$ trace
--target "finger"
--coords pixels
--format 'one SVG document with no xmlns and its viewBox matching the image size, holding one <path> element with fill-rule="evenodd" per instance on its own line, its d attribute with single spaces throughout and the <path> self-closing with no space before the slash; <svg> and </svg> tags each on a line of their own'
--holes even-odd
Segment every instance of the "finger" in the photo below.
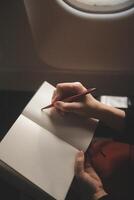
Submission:
<svg viewBox="0 0 134 200">
<path fill-rule="evenodd" d="M 72 91 L 71 84 L 72 83 L 59 83 L 61 84 L 57 84 L 56 88 L 53 93 L 51 101 L 53 103 L 57 101 L 66 96 L 67 96 L 67 91 L 70 91 L 68 90 Z"/>
<path fill-rule="evenodd" d="M 91 163 L 87 163 L 89 164 L 86 164 L 85 171 L 86 172 L 93 178 L 96 180 L 100 180 L 100 179 L 94 168 L 92 167 Z"/>
<path fill-rule="evenodd" d="M 78 154 L 76 155 L 75 164 L 75 175 L 77 176 L 81 176 L 81 175 L 84 171 L 84 153 L 82 151 L 78 152 Z"/>
<path fill-rule="evenodd" d="M 55 100 L 56 96 L 56 91 L 55 89 L 52 96 L 51 102 L 52 104 Z"/>
<path fill-rule="evenodd" d="M 84 91 L 87 89 L 79 82 L 72 82 L 68 83 L 61 83 L 57 84 L 56 89 L 57 87 L 57 91 L 61 94 L 65 94 L 63 95 L 67 94 L 66 95 L 72 94 L 76 94 Z"/>
<path fill-rule="evenodd" d="M 85 166 L 85 171 L 89 174 L 95 173 L 94 172 L 94 170 L 92 166 L 89 158 L 87 154 L 86 156 L 85 159 L 84 168 Z"/>
<path fill-rule="evenodd" d="M 57 84 L 56 89 L 53 94 L 51 102 L 54 103 L 56 101 L 60 100 L 69 96 L 71 96 L 85 91 L 87 89 L 79 82 L 73 82 L 69 83 L 61 83 Z"/>
<path fill-rule="evenodd" d="M 58 101 L 54 103 L 54 106 L 58 109 L 62 110 L 64 112 L 71 112 L 80 113 L 78 112 L 82 111 L 83 107 L 83 103 L 79 102 L 66 103 L 61 101 Z"/>
<path fill-rule="evenodd" d="M 85 169 L 87 169 L 87 170 L 91 168 L 92 167 L 90 162 L 87 162 L 86 160 L 84 167 L 85 165 Z"/>
<path fill-rule="evenodd" d="M 62 97 L 62 96 L 59 90 L 55 90 L 52 97 L 51 102 L 53 103 L 60 100 Z"/>
<path fill-rule="evenodd" d="M 56 109 L 56 111 L 60 114 L 58 115 L 65 116 L 65 112 L 61 111 L 60 109 Z"/>
<path fill-rule="evenodd" d="M 91 161 L 88 154 L 86 154 L 85 157 L 85 164 L 84 162 L 85 171 L 89 174 L 95 177 L 96 178 L 98 178 L 98 176 L 91 163 Z"/>
</svg>

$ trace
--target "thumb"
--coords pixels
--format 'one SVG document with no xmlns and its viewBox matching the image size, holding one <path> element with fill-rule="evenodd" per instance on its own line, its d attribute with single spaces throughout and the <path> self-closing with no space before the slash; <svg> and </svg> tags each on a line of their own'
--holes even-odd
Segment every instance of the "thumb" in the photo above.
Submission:
<svg viewBox="0 0 134 200">
<path fill-rule="evenodd" d="M 83 151 L 82 151 L 78 152 L 78 154 L 76 155 L 75 166 L 75 175 L 79 177 L 80 176 L 83 174 L 84 170 L 84 155 Z"/>
<path fill-rule="evenodd" d="M 61 110 L 65 112 L 74 112 L 78 113 L 82 108 L 83 106 L 81 102 L 71 102 L 73 103 L 68 102 L 70 103 L 66 102 L 58 101 L 54 103 L 54 105 L 56 108 Z"/>
</svg>

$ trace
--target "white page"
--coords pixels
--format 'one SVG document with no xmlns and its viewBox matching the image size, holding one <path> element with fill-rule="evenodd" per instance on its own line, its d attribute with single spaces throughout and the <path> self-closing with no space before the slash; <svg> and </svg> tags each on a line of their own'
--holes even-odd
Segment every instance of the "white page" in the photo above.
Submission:
<svg viewBox="0 0 134 200">
<path fill-rule="evenodd" d="M 115 107 L 120 108 L 128 108 L 128 97 L 118 96 L 113 96 L 103 95 L 102 97 L 101 95 L 100 101 L 105 104 Z"/>
<path fill-rule="evenodd" d="M 24 116 L 20 114 L 20 116 L 2 141 L 0 145 L 0 159 L 18 172 L 46 192 L 58 200 L 64 200 L 68 190 L 74 175 L 74 167 L 75 157 L 77 150 L 70 145 L 59 139 L 52 134 Z"/>
<path fill-rule="evenodd" d="M 57 112 L 52 113 L 52 108 L 41 111 L 41 108 L 50 104 L 53 93 L 55 89 L 53 86 L 46 82 L 39 88 L 39 89 L 23 111 L 23 114 L 32 120 L 59 137 L 65 141 L 78 149 L 85 151 L 92 140 L 93 134 L 98 123 L 94 120 L 90 120 L 90 123 L 77 116 L 68 115 L 64 117 L 60 116 Z"/>
</svg>

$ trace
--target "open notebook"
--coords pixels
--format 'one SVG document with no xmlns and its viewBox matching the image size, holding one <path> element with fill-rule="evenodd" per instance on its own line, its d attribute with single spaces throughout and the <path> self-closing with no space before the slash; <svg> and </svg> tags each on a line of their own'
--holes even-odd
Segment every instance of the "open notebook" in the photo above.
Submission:
<svg viewBox="0 0 134 200">
<path fill-rule="evenodd" d="M 62 117 L 58 113 L 53 111 L 53 108 L 47 109 L 41 112 L 41 108 L 49 104 L 50 104 L 53 92 L 55 88 L 47 82 L 44 82 L 28 104 L 23 111 L 6 135 L 0 144 L 0 161 L 6 164 L 28 180 L 53 197 L 58 200 L 63 200 L 65 198 L 74 175 L 74 166 L 75 156 L 78 150 L 82 150 L 85 151 L 92 140 L 93 134 L 98 123 L 94 120 L 86 121 L 79 117 L 69 114 Z"/>
</svg>

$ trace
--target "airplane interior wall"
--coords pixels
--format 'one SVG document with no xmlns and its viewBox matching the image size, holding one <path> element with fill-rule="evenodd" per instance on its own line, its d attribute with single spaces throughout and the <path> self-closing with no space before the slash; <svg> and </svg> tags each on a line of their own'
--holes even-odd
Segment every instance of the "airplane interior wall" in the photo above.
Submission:
<svg viewBox="0 0 134 200">
<path fill-rule="evenodd" d="M 80 81 L 87 86 L 97 87 L 100 93 L 107 94 L 129 95 L 133 95 L 134 87 L 134 36 L 134 14 L 127 19 L 123 18 L 122 21 L 115 21 L 116 25 L 114 28 L 113 22 L 106 21 L 104 20 L 101 24 L 97 21 L 89 19 L 83 20 L 79 17 L 68 14 L 68 11 L 59 6 L 52 0 L 39 1 L 33 0 L 26 0 L 24 6 L 24 1 L 12 0 L 1 0 L 0 15 L 0 22 L 1 26 L 0 35 L 0 90 L 36 90 L 45 79 L 47 81 L 55 85 L 57 82 Z M 33 15 L 37 25 L 33 24 Z M 34 16 L 29 9 L 33 9 Z M 40 14 L 36 15 L 39 10 Z M 74 34 L 76 30 L 78 34 Z M 90 30 L 90 38 L 88 36 Z M 30 7 L 30 2 L 33 5 Z M 105 30 L 105 25 L 108 28 Z M 40 30 L 43 26 L 43 31 Z M 42 21 L 41 16 L 44 17 Z M 43 16 L 41 13 L 42 8 Z M 55 0 L 57 3 L 59 0 Z M 38 7 L 36 4 L 38 1 Z M 29 15 L 28 8 L 30 12 Z M 72 36 L 70 40 L 70 35 Z"/>
</svg>

